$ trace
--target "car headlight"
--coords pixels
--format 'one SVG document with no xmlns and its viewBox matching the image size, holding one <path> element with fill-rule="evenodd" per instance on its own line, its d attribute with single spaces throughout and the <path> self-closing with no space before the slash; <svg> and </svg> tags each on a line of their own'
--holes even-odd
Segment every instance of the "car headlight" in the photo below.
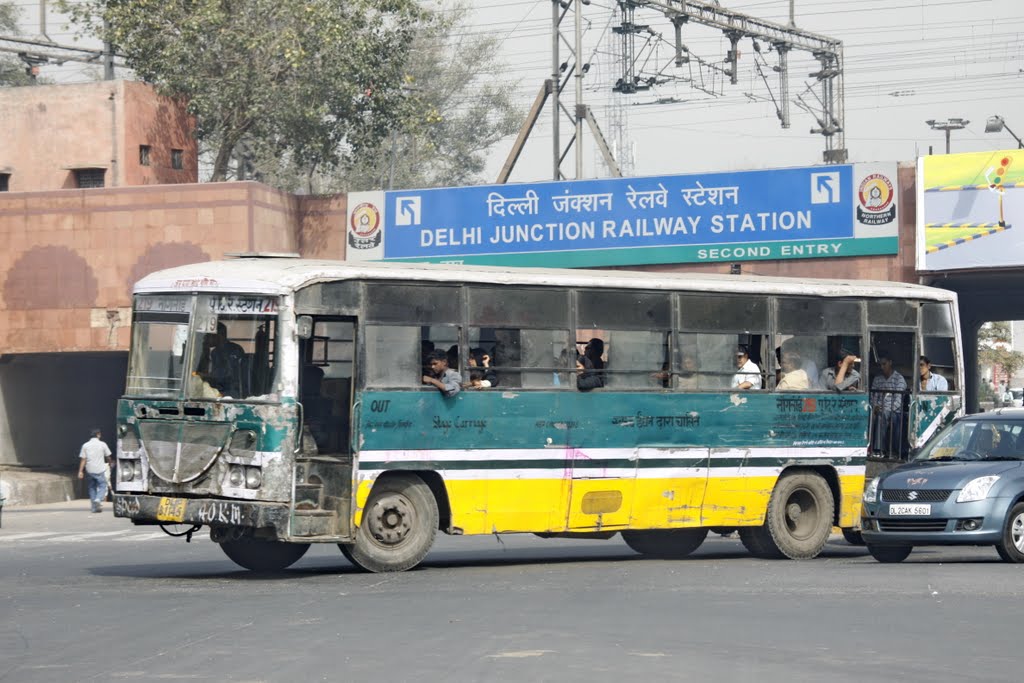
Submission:
<svg viewBox="0 0 1024 683">
<path fill-rule="evenodd" d="M 874 477 L 865 488 L 863 495 L 863 502 L 873 503 L 877 501 L 877 491 L 880 480 L 880 477 Z"/>
<path fill-rule="evenodd" d="M 245 479 L 245 475 L 243 467 L 236 465 L 231 465 L 229 472 L 228 479 L 230 486 L 237 488 L 243 486 Z"/>
<path fill-rule="evenodd" d="M 975 478 L 964 486 L 957 498 L 957 503 L 978 501 L 985 499 L 993 486 L 1000 478 L 997 474 Z"/>
</svg>

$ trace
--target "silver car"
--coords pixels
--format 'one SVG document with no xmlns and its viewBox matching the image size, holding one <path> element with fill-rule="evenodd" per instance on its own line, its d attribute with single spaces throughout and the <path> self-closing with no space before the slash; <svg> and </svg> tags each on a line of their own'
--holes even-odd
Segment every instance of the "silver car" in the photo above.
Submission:
<svg viewBox="0 0 1024 683">
<path fill-rule="evenodd" d="M 938 545 L 993 545 L 1005 562 L 1024 563 L 1024 409 L 1011 408 L 959 418 L 937 433 L 911 461 L 870 481 L 864 489 L 862 517 L 862 537 L 873 557 L 880 562 L 892 563 L 904 560 L 915 546 Z"/>
</svg>

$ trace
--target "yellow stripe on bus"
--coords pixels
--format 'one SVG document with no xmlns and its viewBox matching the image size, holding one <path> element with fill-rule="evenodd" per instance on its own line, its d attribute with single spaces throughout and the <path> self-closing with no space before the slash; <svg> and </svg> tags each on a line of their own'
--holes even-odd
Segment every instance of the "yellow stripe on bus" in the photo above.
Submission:
<svg viewBox="0 0 1024 683">
<path fill-rule="evenodd" d="M 552 532 L 633 529 L 661 529 L 724 526 L 757 526 L 763 523 L 769 500 L 778 478 L 774 476 L 704 477 L 620 479 L 536 479 L 446 480 L 445 485 L 451 508 L 451 523 L 466 535 L 523 532 Z M 845 475 L 840 477 L 839 526 L 852 527 L 858 525 L 864 475 Z M 357 511 L 354 521 L 358 526 L 373 481 L 361 481 L 357 491 Z"/>
</svg>

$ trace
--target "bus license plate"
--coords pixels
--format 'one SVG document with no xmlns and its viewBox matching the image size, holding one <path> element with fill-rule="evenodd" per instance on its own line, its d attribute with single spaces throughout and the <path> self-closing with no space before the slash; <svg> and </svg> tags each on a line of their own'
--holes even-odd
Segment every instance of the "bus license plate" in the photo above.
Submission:
<svg viewBox="0 0 1024 683">
<path fill-rule="evenodd" d="M 931 508 L 930 504 L 901 505 L 893 504 L 889 506 L 889 514 L 893 516 L 926 516 L 931 514 Z"/>
<path fill-rule="evenodd" d="M 183 522 L 185 513 L 186 500 L 173 498 L 164 497 L 160 499 L 157 510 L 157 519 L 161 521 L 178 522 Z"/>
</svg>

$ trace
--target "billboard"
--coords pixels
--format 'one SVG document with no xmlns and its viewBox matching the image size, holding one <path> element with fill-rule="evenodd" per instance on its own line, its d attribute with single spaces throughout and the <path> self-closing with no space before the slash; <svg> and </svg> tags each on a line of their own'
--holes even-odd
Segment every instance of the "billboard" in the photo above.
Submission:
<svg viewBox="0 0 1024 683">
<path fill-rule="evenodd" d="M 1024 216 L 1024 150 L 1014 150 L 928 156 L 919 158 L 917 169 L 917 270 L 922 271 L 939 271 L 1018 266 L 1024 263 L 1024 236 L 1022 232 Z"/>
<path fill-rule="evenodd" d="M 523 266 L 578 267 L 833 257 L 897 253 L 898 215 L 895 162 L 683 175 L 356 193 L 349 194 L 346 231 L 347 259 Z"/>
</svg>

